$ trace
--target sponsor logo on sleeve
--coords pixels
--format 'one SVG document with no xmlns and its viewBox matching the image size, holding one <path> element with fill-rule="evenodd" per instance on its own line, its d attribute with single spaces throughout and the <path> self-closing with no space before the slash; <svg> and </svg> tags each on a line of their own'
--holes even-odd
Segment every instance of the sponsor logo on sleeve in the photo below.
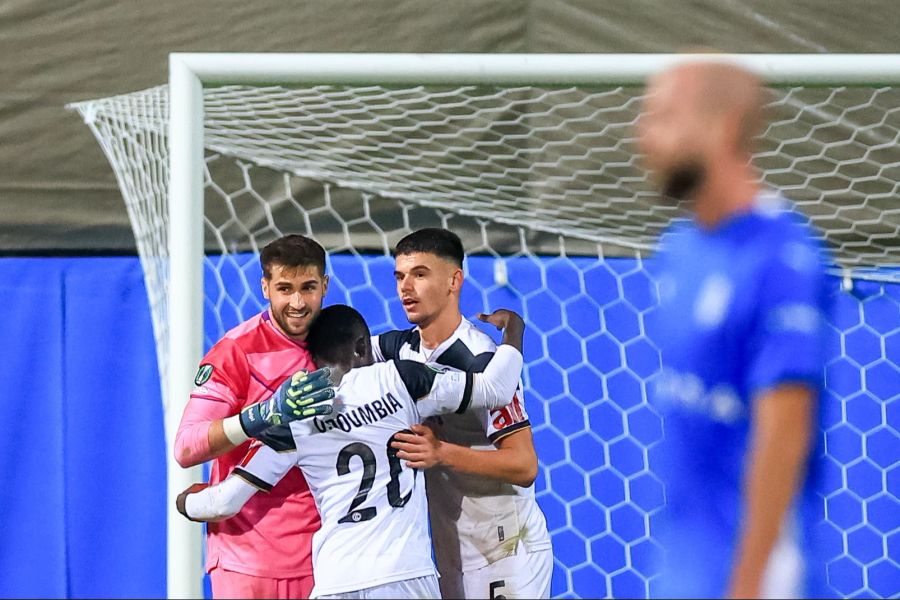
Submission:
<svg viewBox="0 0 900 600">
<path fill-rule="evenodd" d="M 196 386 L 201 386 L 208 381 L 212 374 L 214 369 L 213 365 L 208 364 L 204 364 L 200 366 L 200 367 L 195 377 L 194 382 Z"/>
</svg>

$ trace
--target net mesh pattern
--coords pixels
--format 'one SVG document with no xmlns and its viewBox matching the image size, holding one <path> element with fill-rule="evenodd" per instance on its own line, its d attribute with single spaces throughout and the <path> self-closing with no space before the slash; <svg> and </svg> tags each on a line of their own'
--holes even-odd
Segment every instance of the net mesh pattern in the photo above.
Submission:
<svg viewBox="0 0 900 600">
<path fill-rule="evenodd" d="M 205 231 L 204 314 L 206 347 L 266 305 L 259 289 L 258 249 L 285 232 L 312 235 L 326 247 L 332 281 L 327 301 L 351 303 L 365 315 L 374 333 L 408 326 L 394 287 L 391 247 L 406 233 L 425 226 L 448 227 L 461 235 L 468 254 L 462 308 L 466 316 L 504 306 L 525 316 L 526 400 L 541 466 L 536 491 L 554 540 L 553 594 L 569 597 L 646 597 L 653 594 L 654 517 L 663 503 L 663 488 L 653 472 L 652 450 L 662 434 L 661 420 L 646 399 L 660 359 L 646 327 L 658 300 L 646 266 L 657 234 L 678 212 L 656 200 L 638 164 L 633 135 L 640 99 L 637 88 L 606 89 L 313 87 L 308 89 L 232 86 L 205 90 Z M 773 118 L 757 158 L 764 180 L 793 199 L 825 236 L 840 266 L 859 276 L 849 292 L 832 279 L 836 309 L 831 324 L 823 441 L 826 485 L 821 494 L 831 553 L 827 575 L 837 595 L 897 596 L 898 577 L 900 405 L 900 288 L 897 284 L 900 162 L 900 94 L 895 88 L 787 88 L 774 90 Z M 75 105 L 91 127 L 114 168 L 134 229 L 150 297 L 162 376 L 167 365 L 167 87 Z"/>
</svg>

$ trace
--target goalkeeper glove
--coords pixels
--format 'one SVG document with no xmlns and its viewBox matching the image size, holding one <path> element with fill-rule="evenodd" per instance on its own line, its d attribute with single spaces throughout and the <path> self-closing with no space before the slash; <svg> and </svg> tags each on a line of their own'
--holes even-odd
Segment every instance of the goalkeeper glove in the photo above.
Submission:
<svg viewBox="0 0 900 600">
<path fill-rule="evenodd" d="M 331 414 L 333 408 L 327 402 L 335 396 L 333 385 L 329 378 L 331 371 L 326 367 L 312 372 L 298 371 L 283 383 L 270 398 L 245 408 L 240 412 L 240 424 L 249 437 L 256 437 L 268 427 L 310 418 L 314 416 Z"/>
</svg>

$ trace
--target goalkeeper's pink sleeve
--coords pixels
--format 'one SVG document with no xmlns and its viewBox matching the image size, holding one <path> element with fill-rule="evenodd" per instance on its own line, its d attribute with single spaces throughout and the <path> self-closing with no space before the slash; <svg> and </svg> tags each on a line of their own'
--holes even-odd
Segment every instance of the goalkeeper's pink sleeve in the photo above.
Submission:
<svg viewBox="0 0 900 600">
<path fill-rule="evenodd" d="M 174 449 L 176 461 L 183 467 L 190 467 L 211 460 L 212 456 L 209 441 L 209 429 L 212 422 L 216 420 L 223 419 L 236 413 L 234 406 L 229 401 L 209 393 L 201 395 L 194 393 L 191 397 L 185 408 L 176 436 Z M 205 390 L 209 392 L 211 387 L 208 382 Z"/>
</svg>

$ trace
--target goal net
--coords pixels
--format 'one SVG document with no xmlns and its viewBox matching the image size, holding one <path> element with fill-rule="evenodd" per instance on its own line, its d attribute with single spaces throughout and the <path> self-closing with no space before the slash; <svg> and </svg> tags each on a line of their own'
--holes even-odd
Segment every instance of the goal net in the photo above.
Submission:
<svg viewBox="0 0 900 600">
<path fill-rule="evenodd" d="M 646 597 L 653 593 L 654 517 L 664 500 L 662 486 L 653 473 L 652 447 L 661 438 L 661 420 L 647 402 L 648 386 L 660 364 L 646 318 L 658 301 L 647 269 L 656 237 L 678 210 L 658 202 L 640 167 L 634 129 L 647 70 L 622 71 L 629 57 L 545 56 L 540 59 L 559 68 L 529 74 L 529 60 L 514 64 L 520 75 L 489 80 L 493 57 L 456 57 L 461 61 L 485 61 L 479 75 L 458 75 L 455 61 L 441 73 L 398 75 L 398 59 L 363 55 L 369 66 L 343 82 L 307 54 L 288 58 L 313 69 L 311 77 L 281 77 L 264 55 L 257 59 L 258 73 L 233 77 L 226 69 L 205 79 L 241 85 L 206 84 L 202 91 L 202 207 L 196 231 L 202 226 L 202 337 L 205 350 L 233 326 L 263 309 L 257 252 L 285 232 L 311 235 L 327 248 L 332 282 L 325 304 L 347 302 L 363 312 L 374 332 L 409 327 L 395 292 L 390 249 L 406 233 L 425 226 L 447 227 L 461 236 L 468 254 L 462 304 L 465 316 L 506 306 L 522 313 L 527 323 L 524 382 L 541 469 L 535 486 L 555 543 L 554 595 Z M 826 57 L 811 56 L 788 77 L 776 68 L 785 57 L 769 56 L 773 70 L 773 116 L 756 159 L 766 183 L 783 191 L 821 232 L 835 258 L 832 285 L 837 309 L 832 319 L 825 407 L 823 512 L 831 546 L 828 579 L 837 595 L 893 595 L 900 573 L 898 558 L 900 384 L 900 72 L 860 75 Z M 102 145 L 116 174 L 137 241 L 153 315 L 161 378 L 170 376 L 170 266 L 175 262 L 169 207 L 170 145 L 170 88 L 164 87 L 74 105 Z M 186 398 L 167 393 L 164 402 L 176 425 Z M 571 74 L 571 61 L 589 61 L 596 72 Z"/>
</svg>

